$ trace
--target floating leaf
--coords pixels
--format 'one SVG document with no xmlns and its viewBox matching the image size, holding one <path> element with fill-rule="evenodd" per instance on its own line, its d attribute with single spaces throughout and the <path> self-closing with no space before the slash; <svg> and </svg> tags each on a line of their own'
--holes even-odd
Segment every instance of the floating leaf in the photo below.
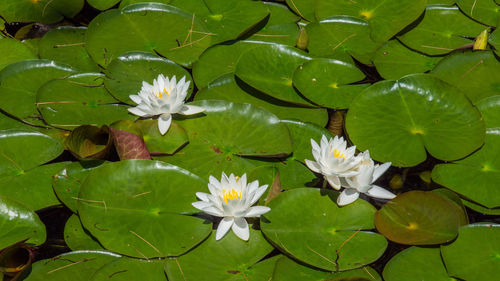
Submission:
<svg viewBox="0 0 500 281">
<path fill-rule="evenodd" d="M 457 0 L 457 4 L 461 11 L 470 17 L 484 24 L 491 26 L 495 26 L 499 23 L 500 17 L 500 10 L 499 5 L 492 0 L 481 1 L 473 0 Z"/>
<path fill-rule="evenodd" d="M 83 250 L 105 250 L 98 242 L 98 241 L 89 234 L 87 230 L 84 229 L 77 214 L 73 214 L 67 221 L 64 228 L 64 240 L 70 249 L 74 251 Z"/>
<path fill-rule="evenodd" d="M 292 139 L 293 148 L 293 152 L 292 159 L 304 162 L 304 159 L 313 159 L 312 154 L 311 139 L 313 139 L 318 143 L 323 135 L 328 138 L 333 137 L 331 133 L 327 130 L 317 125 L 303 122 L 295 120 L 282 120 L 281 122 L 287 125 Z"/>
<path fill-rule="evenodd" d="M 291 10 L 301 17 L 309 21 L 314 21 L 315 19 L 315 14 L 314 5 L 308 0 L 286 0 L 286 3 Z"/>
<path fill-rule="evenodd" d="M 157 120 L 139 120 L 135 122 L 141 130 L 145 144 L 150 153 L 156 155 L 173 154 L 187 144 L 189 140 L 185 129 L 180 126 L 175 122 L 172 122 L 167 134 L 163 135 L 159 132 Z"/>
<path fill-rule="evenodd" d="M 74 16 L 83 8 L 84 0 L 74 0 L 70 1 L 62 0 L 19 0 L 15 1 L 0 1 L 0 13 L 7 22 L 33 22 L 54 23 L 60 21 L 64 16 L 70 18 Z"/>
<path fill-rule="evenodd" d="M 2 55 L 0 59 L 0 70 L 6 66 L 12 63 L 24 60 L 29 60 L 37 58 L 35 54 L 24 44 L 14 39 L 8 38 L 0 38 L 0 51 Z"/>
<path fill-rule="evenodd" d="M 89 4 L 93 7 L 100 10 L 106 10 L 113 7 L 114 6 L 121 1 L 119 0 L 87 0 L 88 4 Z"/>
<path fill-rule="evenodd" d="M 137 280 L 141 279 L 151 281 L 162 281 L 166 280 L 164 269 L 165 260 L 143 260 L 126 257 L 122 257 L 105 265 L 97 270 L 92 276 L 92 281 L 107 281 L 111 279 L 118 280 Z"/>
<path fill-rule="evenodd" d="M 133 122 L 124 120 L 120 120 L 110 125 L 110 134 L 113 140 L 114 146 L 121 160 L 138 159 L 147 159 L 151 160 L 150 154 L 143 139 L 142 132 L 140 128 Z"/>
</svg>

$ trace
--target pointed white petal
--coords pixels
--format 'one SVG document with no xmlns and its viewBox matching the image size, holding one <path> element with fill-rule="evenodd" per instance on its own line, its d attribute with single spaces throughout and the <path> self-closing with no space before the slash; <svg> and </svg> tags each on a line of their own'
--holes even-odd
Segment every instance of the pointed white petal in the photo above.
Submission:
<svg viewBox="0 0 500 281">
<path fill-rule="evenodd" d="M 221 184 L 216 178 L 211 175 L 210 174 L 209 180 L 210 184 L 211 184 L 215 187 L 220 190 L 222 190 L 222 188 Z"/>
<path fill-rule="evenodd" d="M 257 189 L 255 193 L 251 199 L 250 203 L 249 201 L 249 206 L 253 205 L 254 203 L 258 201 L 260 197 L 264 194 L 268 186 L 269 185 L 263 185 Z"/>
<path fill-rule="evenodd" d="M 247 193 L 249 196 L 255 192 L 259 186 L 258 180 L 256 180 L 248 184 L 247 189 Z"/>
<path fill-rule="evenodd" d="M 337 200 L 337 204 L 340 206 L 348 205 L 348 204 L 352 203 L 359 198 L 359 192 L 353 189 L 347 188 L 338 196 Z"/>
<path fill-rule="evenodd" d="M 229 230 L 234 223 L 234 218 L 224 217 L 219 224 L 219 225 L 216 232 L 216 240 L 220 240 Z"/>
<path fill-rule="evenodd" d="M 246 219 L 241 217 L 239 218 L 235 218 L 234 223 L 232 226 L 232 229 L 233 231 L 236 235 L 237 236 L 243 240 L 247 241 L 249 238 L 249 227 L 247 221 L 245 220 Z"/>
<path fill-rule="evenodd" d="M 192 206 L 202 211 L 203 211 L 203 209 L 208 207 L 212 204 L 211 203 L 202 201 L 197 201 L 192 203 Z"/>
<path fill-rule="evenodd" d="M 338 190 L 342 187 L 341 186 L 340 180 L 338 176 L 330 175 L 329 176 L 325 176 L 328 182 L 334 189 Z"/>
<path fill-rule="evenodd" d="M 373 178 L 372 182 L 376 181 L 379 177 L 387 171 L 391 165 L 393 163 L 389 162 L 386 162 L 376 167 L 373 173 Z"/>
<path fill-rule="evenodd" d="M 159 117 L 158 122 L 158 126 L 161 134 L 164 135 L 168 130 L 171 124 L 172 118 L 170 114 L 163 114 Z"/>
<path fill-rule="evenodd" d="M 142 100 L 142 98 L 140 96 L 136 95 L 129 95 L 129 98 L 137 104 L 140 104 Z"/>
<path fill-rule="evenodd" d="M 268 212 L 271 210 L 269 207 L 263 206 L 254 206 L 252 207 L 251 207 L 247 210 L 245 216 L 243 217 L 259 217 L 259 216 Z"/>
<path fill-rule="evenodd" d="M 319 173 L 321 173 L 321 166 L 316 162 L 306 159 L 305 158 L 305 163 L 309 169 L 310 169 L 314 172 Z"/>
<path fill-rule="evenodd" d="M 203 201 L 208 202 L 210 201 L 208 195 L 209 197 L 209 194 L 201 192 L 197 192 L 196 194 L 197 198 L 198 198 Z"/>
<path fill-rule="evenodd" d="M 191 105 L 183 105 L 179 112 L 177 113 L 184 115 L 191 115 L 199 113 L 204 111 L 206 110 L 202 107 Z"/>
<path fill-rule="evenodd" d="M 143 111 L 137 107 L 131 107 L 133 108 L 128 108 L 128 111 L 133 114 L 138 116 L 143 117 L 148 116 L 148 113 Z"/>
<path fill-rule="evenodd" d="M 367 191 L 366 194 L 372 197 L 384 199 L 392 199 L 396 196 L 394 194 L 381 187 L 376 185 L 372 185 L 372 188 Z"/>
</svg>

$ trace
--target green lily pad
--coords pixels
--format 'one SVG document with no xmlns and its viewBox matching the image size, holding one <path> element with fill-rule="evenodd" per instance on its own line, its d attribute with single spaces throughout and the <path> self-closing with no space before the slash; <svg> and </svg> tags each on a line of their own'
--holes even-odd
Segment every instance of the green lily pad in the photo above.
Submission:
<svg viewBox="0 0 500 281">
<path fill-rule="evenodd" d="M 325 57 L 334 54 L 339 51 L 344 52 L 352 56 L 364 64 L 371 64 L 371 59 L 380 44 L 373 41 L 370 36 L 370 28 L 367 21 L 353 17 L 347 16 L 337 16 L 318 22 L 312 22 L 306 26 L 306 30 L 309 37 L 308 49 L 311 55 L 321 57 Z"/>
<path fill-rule="evenodd" d="M 369 149 L 373 158 L 382 162 L 391 162 L 396 166 L 413 166 L 427 159 L 426 150 L 434 157 L 444 160 L 452 160 L 461 158 L 468 155 L 482 145 L 484 140 L 484 124 L 479 112 L 459 90 L 437 78 L 424 74 L 408 75 L 399 80 L 378 82 L 365 90 L 353 101 L 346 117 L 346 127 L 349 137 L 359 150 L 363 151 Z"/>
<path fill-rule="evenodd" d="M 304 162 L 304 159 L 313 159 L 312 155 L 311 138 L 318 142 L 324 134 L 328 139 L 334 136 L 329 131 L 324 128 L 317 125 L 303 122 L 296 120 L 281 120 L 282 123 L 286 124 L 290 132 L 291 138 L 292 138 L 293 150 L 292 158 L 301 162 Z"/>
<path fill-rule="evenodd" d="M 32 131 L 16 130 L 5 130 L 0 132 L 0 177 L 5 177 L 21 175 L 34 168 L 54 159 L 62 153 L 63 149 L 62 145 L 56 140 L 44 134 Z"/>
<path fill-rule="evenodd" d="M 135 104 L 128 96 L 137 94 L 141 90 L 143 81 L 153 85 L 153 80 L 157 78 L 160 73 L 168 77 L 176 76 L 178 82 L 184 76 L 186 81 L 190 81 L 190 85 L 188 89 L 188 93 L 192 93 L 194 87 L 191 76 L 187 70 L 167 59 L 158 56 L 152 53 L 144 52 L 128 52 L 114 59 L 109 65 L 106 70 L 106 78 L 103 84 L 115 98 L 123 102 L 130 104 Z"/>
<path fill-rule="evenodd" d="M 374 261 L 382 255 L 387 245 L 386 239 L 381 235 L 367 231 L 360 231 L 374 228 L 373 215 L 376 209 L 365 200 L 358 200 L 352 204 L 341 208 L 335 203 L 338 192 L 324 189 L 304 188 L 297 188 L 282 193 L 269 203 L 270 212 L 261 217 L 261 227 L 264 235 L 283 251 L 304 263 L 323 269 L 331 271 L 342 271 L 357 268 Z M 306 202 L 315 202 L 310 205 Z"/>
<path fill-rule="evenodd" d="M 20 130 L 33 131 L 40 129 L 41 128 L 31 126 L 25 123 L 24 123 L 18 119 L 11 117 L 0 111 L 0 130 L 16 129 Z"/>
<path fill-rule="evenodd" d="M 439 248 L 429 248 L 415 247 L 415 246 L 404 250 L 392 258 L 386 265 L 383 272 L 384 280 L 389 281 L 398 281 L 402 280 L 411 281 L 450 281 L 451 279 L 448 275 L 442 260 Z"/>
<path fill-rule="evenodd" d="M 488 43 L 494 47 L 495 51 L 495 52 L 498 56 L 500 53 L 500 31 L 496 31 L 496 30 L 489 35 L 488 39 Z"/>
<path fill-rule="evenodd" d="M 207 237 L 211 230 L 211 223 L 204 223 L 202 219 L 187 215 L 197 212 L 191 204 L 194 200 L 195 192 L 206 190 L 206 182 L 193 174 L 178 167 L 157 161 L 143 160 L 127 160 L 104 165 L 90 172 L 80 189 L 77 207 L 83 226 L 107 249 L 130 256 L 144 258 L 174 256 L 182 254 L 188 251 Z M 177 192 L 179 186 L 183 187 L 182 193 Z"/>
<path fill-rule="evenodd" d="M 301 17 L 309 21 L 313 21 L 316 19 L 315 16 L 314 4 L 312 4 L 310 0 L 286 0 L 286 3 L 291 10 Z"/>
<path fill-rule="evenodd" d="M 119 8 L 121 9 L 131 4 L 147 2 L 154 2 L 159 3 L 168 4 L 173 1 L 171 0 L 135 0 L 121 0 Z"/>
<path fill-rule="evenodd" d="M 362 268 L 339 272 L 328 272 L 322 271 L 300 264 L 285 256 L 281 256 L 277 262 L 273 276 L 273 281 L 295 281 L 299 276 L 301 281 L 347 281 L 351 280 L 370 281 L 382 281 L 382 279 L 379 275 L 373 268 L 365 266 Z M 356 278 L 354 279 L 347 279 L 349 278 Z"/>
<path fill-rule="evenodd" d="M 30 124 L 43 125 L 40 115 L 36 107 L 36 94 L 39 88 L 45 83 L 51 80 L 64 77 L 73 73 L 75 70 L 66 65 L 56 63 L 49 60 L 27 60 L 11 64 L 0 71 L 0 108 L 6 112 Z"/>
<path fill-rule="evenodd" d="M 0 196 L 5 196 L 15 200 L 21 202 L 26 206 L 33 210 L 39 210 L 48 207 L 60 204 L 60 203 L 52 189 L 52 176 L 62 169 L 65 166 L 70 162 L 57 162 L 59 163 L 47 164 L 30 170 L 18 175 L 0 179 Z"/>
<path fill-rule="evenodd" d="M 79 218 L 77 214 L 73 214 L 67 221 L 64 228 L 64 239 L 69 248 L 74 251 L 83 250 L 105 250 L 99 243 L 96 239 L 91 236 L 86 229 L 84 229 Z"/>
<path fill-rule="evenodd" d="M 104 163 L 103 161 L 83 161 L 79 162 L 74 162 L 68 165 L 53 175 L 52 182 L 52 186 L 57 196 L 62 203 L 75 213 L 77 212 L 77 203 L 78 195 L 81 185 L 87 176 L 90 171 L 98 167 Z"/>
<path fill-rule="evenodd" d="M 188 68 L 211 43 L 211 37 L 208 31 L 197 19 L 193 19 L 193 15 L 174 7 L 159 3 L 139 3 L 127 6 L 120 10 L 110 10 L 98 15 L 89 25 L 86 37 L 86 49 L 95 62 L 105 67 L 115 58 L 128 51 L 139 51 L 156 52 L 169 59 Z"/>
<path fill-rule="evenodd" d="M 88 28 L 84 27 L 63 26 L 52 30 L 51 30 L 42 37 L 39 44 L 39 50 L 40 58 L 44 59 L 48 59 L 67 64 L 72 66 L 80 70 L 90 72 L 98 72 L 99 70 L 98 66 L 92 61 L 84 47 L 85 43 L 85 34 Z"/>
<path fill-rule="evenodd" d="M 466 223 L 465 214 L 461 208 L 451 200 L 432 192 L 416 191 L 411 191 L 399 195 L 384 205 L 380 210 L 375 213 L 375 223 L 377 230 L 390 240 L 401 244 L 418 245 L 427 245 L 444 243 L 453 240 L 456 236 L 461 225 Z"/>
<path fill-rule="evenodd" d="M 71 130 L 81 125 L 87 124 L 97 126 L 108 124 L 118 120 L 132 120 L 136 118 L 128 113 L 128 106 L 119 104 L 106 90 L 102 84 L 105 75 L 98 73 L 83 73 L 74 75 L 64 79 L 50 81 L 40 88 L 37 97 L 37 106 L 45 121 L 52 126 Z"/>
<path fill-rule="evenodd" d="M 499 5 L 492 0 L 481 1 L 473 0 L 457 0 L 457 4 L 460 10 L 470 17 L 484 24 L 491 26 L 495 26 L 499 23 L 500 17 L 500 9 Z"/>
<path fill-rule="evenodd" d="M 302 107 L 292 103 L 281 101 L 247 86 L 243 83 L 236 81 L 233 74 L 226 74 L 216 79 L 207 87 L 196 93 L 195 100 L 205 100 L 209 99 L 222 100 L 239 103 L 249 103 L 255 106 L 261 107 L 276 115 L 279 119 L 296 119 L 317 124 L 322 126 L 328 122 L 328 112 L 324 109 L 316 108 Z"/>
<path fill-rule="evenodd" d="M 84 6 L 84 0 L 74 0 L 70 1 L 62 0 L 20 0 L 16 1 L 0 1 L 0 15 L 8 22 L 31 22 L 54 23 L 59 21 L 65 17 L 71 18 L 77 14 Z"/>
<path fill-rule="evenodd" d="M 187 254 L 177 258 L 168 260 L 165 267 L 166 272 L 169 280 L 173 281 L 192 280 L 245 280 L 247 274 L 250 270 L 249 267 L 255 264 L 269 253 L 273 248 L 266 240 L 260 232 L 256 230 L 250 229 L 250 237 L 248 241 L 243 241 L 231 232 L 219 241 L 215 240 L 215 232 L 202 244 Z"/>
<path fill-rule="evenodd" d="M 379 74 L 386 79 L 399 79 L 404 76 L 409 74 L 426 72 L 434 68 L 435 66 L 441 59 L 440 57 L 433 57 L 422 54 L 409 49 L 398 41 L 395 39 L 387 42 L 378 50 L 373 58 L 373 62 Z"/>
<path fill-rule="evenodd" d="M 484 98 L 495 95 L 500 95 L 500 73 L 498 70 L 500 67 L 500 63 L 491 51 L 467 51 L 463 52 L 458 52 L 448 56 L 439 62 L 435 68 L 430 72 L 435 76 L 463 90 L 469 99 L 474 103 Z"/>
<path fill-rule="evenodd" d="M 255 88 L 277 99 L 303 105 L 310 105 L 306 100 L 299 95 L 292 85 L 292 79 L 295 69 L 305 62 L 311 59 L 307 54 L 295 48 L 283 45 L 272 44 L 268 45 L 263 45 L 256 48 L 249 49 L 241 55 L 236 66 L 235 74 L 246 83 Z"/>
<path fill-rule="evenodd" d="M 18 202 L 9 198 L 1 196 L 0 199 L 0 245 L 0 249 L 3 249 L 21 241 L 27 240 L 26 243 L 37 245 L 42 244 L 46 238 L 46 233 L 45 226 L 41 221 L 35 212 Z"/>
<path fill-rule="evenodd" d="M 431 5 L 426 8 L 425 16 L 419 24 L 409 31 L 398 37 L 401 42 L 410 48 L 428 55 L 441 55 L 446 54 L 464 45 L 474 43 L 468 38 L 474 38 L 482 32 L 486 27 L 470 19 L 466 16 L 455 6 L 435 5 Z"/>
<path fill-rule="evenodd" d="M 93 7 L 99 10 L 106 10 L 113 7 L 114 6 L 122 0 L 87 0 L 88 4 L 89 4 Z M 144 2 L 143 0 L 142 2 Z"/>
<path fill-rule="evenodd" d="M 279 169 L 280 174 L 280 178 L 281 184 L 284 189 L 290 189 L 292 188 L 309 186 L 311 187 L 316 186 L 318 182 L 317 177 L 306 165 L 296 160 L 289 156 L 288 158 L 279 162 L 274 166 Z"/>
<path fill-rule="evenodd" d="M 335 16 L 344 15 L 351 16 L 366 20 L 369 24 L 371 28 L 371 38 L 377 42 L 383 42 L 388 40 L 415 20 L 424 12 L 427 2 L 426 0 L 419 0 L 383 1 L 375 0 L 359 1 L 329 0 L 317 0 L 315 7 L 316 16 L 318 20 L 323 20 Z"/>
<path fill-rule="evenodd" d="M 24 44 L 14 39 L 8 38 L 4 38 L 0 37 L 0 51 L 3 55 L 0 58 L 0 70 L 6 66 L 12 63 L 24 60 L 29 60 L 37 58 L 35 54 Z"/>
<path fill-rule="evenodd" d="M 184 128 L 183 128 L 175 122 L 172 122 L 170 127 L 166 135 L 161 135 L 158 129 L 158 125 L 156 120 L 138 120 L 136 123 L 142 132 L 144 141 L 148 150 L 152 155 L 156 155 L 173 154 L 187 144 L 189 140 L 186 132 Z"/>
<path fill-rule="evenodd" d="M 240 156 L 259 157 L 282 157 L 292 153 L 292 146 L 288 130 L 285 125 L 280 123 L 279 119 L 271 113 L 258 107 L 248 104 L 242 104 L 219 101 L 210 100 L 206 101 L 198 101 L 191 104 L 204 107 L 206 116 L 185 119 L 178 122 L 187 132 L 191 143 L 172 156 L 159 158 L 165 161 L 184 168 L 197 174 L 206 179 L 211 175 L 218 177 L 222 172 L 239 174 L 240 175 L 247 172 L 255 167 L 257 162 L 266 163 L 261 161 L 252 160 Z"/>
<path fill-rule="evenodd" d="M 457 240 L 450 244 L 441 246 L 441 253 L 449 275 L 465 280 L 472 281 L 482 281 L 491 280 L 492 276 L 500 276 L 500 225 L 496 224 L 482 223 L 463 226 L 460 230 Z"/>
<path fill-rule="evenodd" d="M 348 108 L 352 100 L 356 96 L 362 91 L 370 85 L 368 84 L 352 84 L 365 79 L 365 74 L 352 63 L 331 59 L 320 58 L 311 60 L 298 67 L 293 76 L 293 84 L 299 90 L 301 94 L 314 103 L 325 107 L 339 109 Z"/>
<path fill-rule="evenodd" d="M 485 214 L 488 215 L 496 215 L 496 216 L 500 215 L 500 207 L 496 208 L 487 208 L 481 205 L 476 203 L 462 198 L 462 203 L 467 207 L 479 213 Z"/>
<path fill-rule="evenodd" d="M 35 262 L 32 267 L 28 277 L 23 280 L 29 281 L 44 281 L 48 280 L 55 281 L 71 280 L 76 281 L 88 281 L 94 272 L 103 266 L 119 258 L 121 255 L 103 251 L 76 251 L 74 252 L 66 253 L 50 259 L 42 260 Z"/>
<path fill-rule="evenodd" d="M 121 257 L 105 265 L 97 270 L 92 276 L 91 281 L 108 281 L 111 279 L 114 281 L 118 281 L 139 280 L 139 279 L 151 281 L 162 281 L 166 280 L 164 269 L 165 260 L 143 260 L 126 257 Z"/>
</svg>

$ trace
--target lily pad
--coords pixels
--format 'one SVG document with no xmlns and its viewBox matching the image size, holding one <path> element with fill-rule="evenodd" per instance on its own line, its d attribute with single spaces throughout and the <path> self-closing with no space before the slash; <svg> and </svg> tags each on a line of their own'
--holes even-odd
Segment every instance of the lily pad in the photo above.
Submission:
<svg viewBox="0 0 500 281">
<path fill-rule="evenodd" d="M 441 246 L 441 253 L 448 272 L 451 276 L 470 281 L 482 281 L 491 280 L 491 276 L 500 276 L 500 225 L 494 224 L 482 223 L 463 226 L 460 230 L 457 240 L 450 244 Z"/>
<path fill-rule="evenodd" d="M 0 13 L 7 22 L 33 22 L 54 23 L 60 21 L 65 16 L 70 18 L 74 16 L 83 8 L 84 0 L 74 0 L 70 1 L 62 0 L 39 0 L 35 1 L 31 0 L 20 0 L 16 1 L 0 1 Z"/>
<path fill-rule="evenodd" d="M 92 61 L 84 47 L 85 43 L 85 34 L 88 28 L 84 27 L 79 27 L 63 26 L 52 30 L 51 30 L 42 37 L 39 44 L 39 54 L 41 59 L 48 59 L 73 66 L 73 67 L 82 71 L 93 72 L 98 72 L 99 70 L 98 66 Z"/>
<path fill-rule="evenodd" d="M 114 6 L 122 0 L 87 0 L 88 4 L 89 4 L 93 7 L 99 10 L 106 10 L 113 7 Z"/>
<path fill-rule="evenodd" d="M 126 257 L 121 257 L 105 265 L 96 271 L 89 280 L 94 281 L 107 281 L 111 279 L 114 281 L 120 281 L 137 280 L 141 279 L 151 281 L 162 281 L 166 280 L 164 269 L 165 260 L 143 260 Z"/>
<path fill-rule="evenodd" d="M 0 222 L 1 228 L 0 235 L 0 249 L 3 249 L 16 243 L 22 241 L 27 240 L 26 243 L 37 245 L 42 244 L 46 238 L 46 233 L 45 226 L 41 221 L 35 212 L 18 202 L 9 198 L 1 196 L 0 199 Z"/>
<path fill-rule="evenodd" d="M 369 149 L 373 158 L 382 162 L 391 162 L 396 166 L 413 166 L 427 159 L 426 150 L 434 157 L 444 160 L 454 160 L 466 156 L 482 145 L 484 140 L 484 124 L 479 112 L 470 102 L 461 91 L 437 78 L 424 74 L 408 75 L 399 80 L 378 82 L 365 90 L 353 101 L 346 117 L 346 128 L 350 139 L 361 151 Z"/>
<path fill-rule="evenodd" d="M 301 94 L 314 103 L 325 107 L 339 109 L 348 108 L 352 100 L 356 96 L 362 91 L 370 85 L 368 84 L 352 84 L 364 79 L 366 75 L 352 63 L 331 59 L 320 58 L 311 60 L 298 67 L 293 76 L 293 84 L 299 90 Z"/>
<path fill-rule="evenodd" d="M 264 45 L 248 50 L 242 54 L 236 66 L 235 74 L 246 83 L 255 88 L 277 99 L 303 105 L 310 105 L 306 100 L 299 95 L 292 85 L 292 79 L 294 71 L 298 66 L 311 59 L 306 53 L 295 48 L 283 45 Z"/>
<path fill-rule="evenodd" d="M 280 123 L 279 119 L 271 113 L 258 107 L 248 104 L 240 104 L 221 101 L 208 100 L 191 103 L 205 108 L 205 116 L 185 119 L 178 122 L 187 131 L 190 141 L 188 145 L 172 156 L 159 158 L 165 161 L 184 168 L 197 174 L 206 179 L 211 175 L 218 177 L 224 171 L 228 173 L 242 174 L 254 168 L 258 162 L 266 163 L 261 161 L 252 160 L 241 156 L 258 157 L 283 157 L 293 152 L 289 132 L 285 125 Z"/>
<path fill-rule="evenodd" d="M 73 214 L 67 221 L 64 228 L 64 238 L 65 242 L 71 250 L 75 251 L 82 250 L 105 250 L 99 243 L 96 239 L 91 236 L 83 227 L 77 214 Z"/>
<path fill-rule="evenodd" d="M 136 123 L 141 130 L 143 135 L 143 138 L 148 150 L 152 155 L 156 155 L 173 154 L 187 144 L 189 140 L 186 132 L 184 128 L 183 128 L 175 122 L 172 122 L 170 127 L 166 135 L 161 135 L 158 129 L 158 125 L 156 120 L 138 120 Z"/>
<path fill-rule="evenodd" d="M 435 76 L 459 88 L 461 88 L 470 100 L 475 103 L 484 98 L 495 95 L 500 95 L 500 72 L 496 70 L 500 69 L 500 63 L 491 51 L 466 51 L 464 52 L 458 52 L 448 56 L 439 62 L 435 68 L 430 72 Z"/>
<path fill-rule="evenodd" d="M 375 213 L 375 223 L 377 230 L 390 240 L 401 244 L 418 245 L 427 245 L 444 243 L 453 240 L 456 236 L 461 225 L 466 223 L 465 214 L 461 208 L 451 200 L 432 192 L 416 191 L 411 191 L 399 195 L 384 205 L 380 210 Z"/>
<path fill-rule="evenodd" d="M 292 139 L 293 149 L 293 153 L 292 158 L 301 162 L 304 162 L 304 159 L 313 159 L 312 155 L 311 138 L 318 142 L 323 135 L 329 138 L 334 136 L 328 131 L 324 128 L 317 125 L 303 122 L 296 120 L 282 120 L 281 122 L 287 125 Z"/>
<path fill-rule="evenodd" d="M 457 0 L 457 4 L 460 10 L 470 17 L 484 24 L 491 26 L 495 26 L 499 23 L 500 17 L 500 9 L 499 5 L 492 0 L 481 1 L 473 0 Z"/>
<path fill-rule="evenodd" d="M 386 239 L 382 236 L 373 232 L 365 231 L 373 228 L 373 215 L 376 209 L 365 201 L 359 200 L 352 204 L 341 208 L 335 202 L 339 192 L 309 188 L 297 188 L 282 193 L 271 201 L 268 205 L 272 210 L 261 218 L 261 227 L 263 232 L 278 248 L 297 259 L 312 266 L 331 271 L 342 271 L 357 268 L 374 261 L 382 255 L 387 245 Z M 303 202 L 314 202 L 314 204 L 307 204 Z"/>
<path fill-rule="evenodd" d="M 377 0 L 357 1 L 331 0 L 317 0 L 315 7 L 316 16 L 318 20 L 323 20 L 333 16 L 346 15 L 355 17 L 366 20 L 369 24 L 371 29 L 371 38 L 377 42 L 383 42 L 388 40 L 419 17 L 425 11 L 427 0 L 419 0 L 381 1 Z"/>
<path fill-rule="evenodd" d="M 62 78 L 73 73 L 75 70 L 66 65 L 56 63 L 49 60 L 27 60 L 11 64 L 0 71 L 0 108 L 6 112 L 30 124 L 43 125 L 40 115 L 36 107 L 36 94 L 38 90 L 44 83 L 57 78 Z"/>
<path fill-rule="evenodd" d="M 35 54 L 24 44 L 14 39 L 8 38 L 4 38 L 0 37 L 0 52 L 3 54 L 0 59 L 0 70 L 6 66 L 12 63 L 24 60 L 29 60 L 37 58 Z"/>
<path fill-rule="evenodd" d="M 144 258 L 174 256 L 182 254 L 188 251 L 207 237 L 211 230 L 211 223 L 204 223 L 202 219 L 187 215 L 197 212 L 191 204 L 196 192 L 206 190 L 206 182 L 193 174 L 178 167 L 157 161 L 143 160 L 128 160 L 108 164 L 91 171 L 80 189 L 77 207 L 83 226 L 107 249 L 134 257 Z M 176 192 L 179 186 L 183 187 L 182 193 Z"/>
<path fill-rule="evenodd" d="M 86 49 L 95 62 L 105 67 L 115 58 L 128 51 L 139 51 L 156 52 L 169 59 L 188 68 L 212 42 L 208 30 L 191 14 L 174 7 L 159 3 L 139 3 L 127 6 L 120 10 L 110 10 L 98 15 L 89 25 L 86 37 Z"/>
<path fill-rule="evenodd" d="M 191 76 L 188 71 L 173 62 L 152 53 L 144 52 L 128 52 L 114 59 L 109 65 L 106 70 L 106 78 L 104 81 L 104 85 L 115 98 L 123 102 L 134 105 L 135 103 L 128 96 L 136 94 L 141 90 L 143 81 L 153 85 L 153 80 L 157 78 L 160 73 L 168 77 L 176 76 L 178 82 L 184 76 L 186 81 L 191 81 L 187 92 L 192 93 L 194 87 Z"/>
<path fill-rule="evenodd" d="M 425 16 L 418 25 L 409 31 L 397 37 L 402 43 L 410 48 L 428 55 L 441 55 L 446 54 L 454 50 L 467 44 L 471 44 L 474 42 L 466 37 L 474 38 L 482 32 L 486 27 L 470 19 L 461 12 L 456 6 L 436 5 L 431 5 L 426 8 Z"/>
<path fill-rule="evenodd" d="M 410 248 L 404 250 L 392 258 L 386 265 L 383 272 L 384 280 L 389 281 L 398 281 L 402 280 L 411 281 L 449 281 L 451 280 L 447 273 L 446 269 L 441 258 L 441 254 L 439 248 L 410 247 Z"/>
<path fill-rule="evenodd" d="M 315 11 L 314 9 L 315 5 L 311 4 L 311 0 L 286 0 L 286 3 L 291 10 L 301 17 L 309 21 L 313 21 L 316 19 L 315 16 Z"/>
<path fill-rule="evenodd" d="M 223 100 L 239 103 L 249 103 L 255 106 L 261 107 L 276 115 L 279 119 L 297 119 L 317 124 L 322 126 L 328 122 L 328 114 L 325 109 L 304 107 L 291 103 L 278 100 L 268 95 L 258 91 L 240 82 L 236 81 L 233 74 L 226 74 L 213 81 L 209 86 L 197 92 L 194 100 L 204 100 L 208 99 Z"/>
<path fill-rule="evenodd" d="M 131 4 L 147 2 L 154 2 L 159 3 L 168 4 L 173 1 L 171 0 L 150 0 L 144 1 L 146 0 L 122 0 L 120 3 L 119 8 L 121 9 Z M 110 1 L 112 0 L 108 0 Z"/>
<path fill-rule="evenodd" d="M 166 272 L 169 280 L 173 281 L 192 280 L 255 280 L 253 279 L 246 279 L 247 273 L 251 272 L 250 267 L 266 256 L 273 248 L 259 231 L 250 229 L 250 237 L 248 242 L 241 240 L 231 232 L 219 241 L 215 240 L 215 232 L 205 242 L 187 254 L 177 258 L 168 260 L 165 267 Z M 211 258 L 207 259 L 208 255 Z"/>
<path fill-rule="evenodd" d="M 462 199 L 462 203 L 467 207 L 479 213 L 485 214 L 488 215 L 500 215 L 500 207 L 496 208 L 487 208 L 481 205 L 474 202 L 470 201 L 466 199 Z"/>
<path fill-rule="evenodd" d="M 434 68 L 436 64 L 440 61 L 441 57 L 433 57 L 422 54 L 409 49 L 398 41 L 395 39 L 387 42 L 378 50 L 373 58 L 373 62 L 379 74 L 386 79 L 399 79 L 404 76 L 409 74 L 426 72 Z"/>
</svg>

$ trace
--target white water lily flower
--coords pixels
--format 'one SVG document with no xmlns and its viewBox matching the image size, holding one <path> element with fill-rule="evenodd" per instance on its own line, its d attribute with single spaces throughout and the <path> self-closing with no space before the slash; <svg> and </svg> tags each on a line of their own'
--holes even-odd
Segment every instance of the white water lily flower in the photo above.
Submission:
<svg viewBox="0 0 500 281">
<path fill-rule="evenodd" d="M 368 151 L 368 150 L 357 155 L 363 159 L 358 167 L 359 174 L 351 177 L 347 177 L 342 180 L 342 186 L 346 187 L 337 199 L 337 204 L 340 206 L 347 205 L 353 202 L 359 198 L 359 194 L 362 193 L 372 197 L 386 199 L 391 199 L 395 197 L 394 194 L 379 186 L 372 184 L 391 166 L 391 162 L 384 163 L 380 165 L 373 162 Z"/>
<path fill-rule="evenodd" d="M 354 146 L 347 148 L 347 142 L 341 137 L 336 136 L 328 141 L 324 134 L 321 139 L 320 146 L 311 138 L 312 152 L 313 156 L 316 161 L 312 161 L 307 159 L 305 161 L 306 165 L 314 172 L 323 174 L 325 178 L 331 186 L 338 191 L 341 187 L 340 177 L 349 177 L 354 176 L 359 173 L 357 167 L 361 161 L 361 157 L 353 155 L 355 154 L 356 147 Z"/>
<path fill-rule="evenodd" d="M 158 125 L 161 135 L 165 134 L 168 130 L 171 124 L 172 118 L 172 114 L 190 115 L 202 112 L 205 110 L 201 107 L 190 105 L 185 105 L 184 102 L 189 87 L 190 81 L 185 82 L 185 76 L 180 79 L 177 83 L 175 75 L 170 79 L 161 74 L 153 82 L 153 86 L 143 80 L 142 88 L 138 94 L 129 96 L 129 98 L 139 105 L 128 109 L 132 114 L 142 117 L 153 117 L 158 116 Z"/>
<path fill-rule="evenodd" d="M 215 177 L 210 176 L 208 187 L 210 194 L 197 191 L 196 196 L 202 201 L 191 203 L 194 207 L 208 214 L 219 217 L 223 217 L 216 231 L 216 240 L 220 240 L 230 229 L 240 238 L 246 241 L 249 239 L 249 227 L 245 217 L 257 217 L 271 210 L 269 207 L 261 206 L 251 206 L 258 201 L 267 188 L 267 185 L 260 186 L 257 180 L 247 184 L 247 179 L 245 174 L 239 178 L 230 173 L 229 177 L 223 172 L 220 183 Z"/>
</svg>

